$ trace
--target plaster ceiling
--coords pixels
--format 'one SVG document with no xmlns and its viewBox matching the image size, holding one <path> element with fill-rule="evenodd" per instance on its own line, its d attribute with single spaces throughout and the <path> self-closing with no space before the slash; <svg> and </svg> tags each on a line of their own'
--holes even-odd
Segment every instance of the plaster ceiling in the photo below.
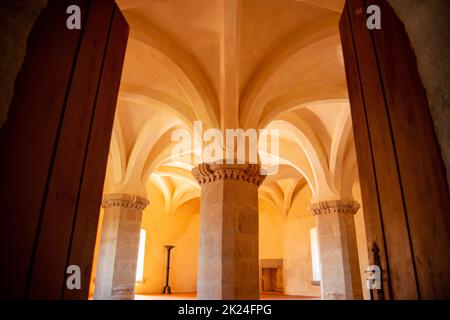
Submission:
<svg viewBox="0 0 450 320">
<path fill-rule="evenodd" d="M 336 197 L 351 197 L 351 190 L 356 174 L 356 167 L 346 84 L 338 27 L 342 0 L 119 0 L 118 4 L 130 25 L 130 34 L 124 67 L 108 166 L 105 192 L 128 192 L 146 196 L 146 186 L 157 188 L 162 192 L 170 210 L 199 196 L 199 190 L 189 172 L 194 163 L 171 157 L 172 142 L 171 135 L 174 129 L 183 127 L 192 130 L 193 122 L 200 119 L 206 128 L 278 128 L 281 134 L 279 158 L 282 164 L 277 175 L 267 178 L 260 192 L 260 200 L 271 202 L 286 211 L 300 186 L 308 185 L 312 190 L 314 201 Z"/>
</svg>

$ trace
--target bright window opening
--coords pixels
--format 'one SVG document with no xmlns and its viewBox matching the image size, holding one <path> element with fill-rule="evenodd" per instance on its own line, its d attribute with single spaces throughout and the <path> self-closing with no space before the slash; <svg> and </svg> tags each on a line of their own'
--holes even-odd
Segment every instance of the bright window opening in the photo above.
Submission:
<svg viewBox="0 0 450 320">
<path fill-rule="evenodd" d="M 136 281 L 137 282 L 143 282 L 144 264 L 145 249 L 146 239 L 146 232 L 143 228 L 142 230 L 141 228 L 140 233 L 139 248 L 137 264 Z"/>
<path fill-rule="evenodd" d="M 314 282 L 320 282 L 320 265 L 319 252 L 318 245 L 317 230 L 318 229 L 314 228 L 310 230 L 311 248 L 312 268 L 313 279 L 311 280 Z"/>
</svg>

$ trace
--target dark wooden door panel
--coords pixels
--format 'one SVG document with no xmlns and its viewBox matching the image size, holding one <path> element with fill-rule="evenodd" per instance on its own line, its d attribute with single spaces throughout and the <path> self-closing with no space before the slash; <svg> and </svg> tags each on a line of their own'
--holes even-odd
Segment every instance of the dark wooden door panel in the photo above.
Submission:
<svg viewBox="0 0 450 320">
<path fill-rule="evenodd" d="M 67 28 L 55 28 L 55 26 L 66 26 L 65 10 L 72 1 L 56 1 L 44 11 L 37 20 L 29 38 L 26 56 L 15 85 L 15 92 L 6 121 L 0 135 L 0 148 L 2 152 L 0 159 L 1 180 L 0 207 L 2 218 L 0 237 L 0 258 L 2 262 L 0 268 L 1 296 L 20 299 L 24 297 L 33 249 L 49 173 L 56 143 L 67 92 L 71 80 L 81 32 L 77 30 L 69 32 Z M 83 12 L 87 9 L 87 1 L 76 1 Z"/>
<path fill-rule="evenodd" d="M 450 254 L 449 201 L 444 169 L 433 127 L 426 97 L 417 69 L 417 64 L 403 25 L 385 0 L 347 0 L 340 25 L 352 114 L 369 248 L 376 242 L 380 248 L 382 268 L 390 274 L 386 285 L 393 299 L 450 298 L 450 274 Z M 366 26 L 366 9 L 371 3 L 381 7 L 382 30 L 369 30 Z"/>
<path fill-rule="evenodd" d="M 365 111 L 367 115 L 367 125 L 370 136 L 372 151 L 372 157 L 376 174 L 376 179 L 378 187 L 377 191 L 380 203 L 387 254 L 389 258 L 389 268 L 390 282 L 392 289 L 392 299 L 417 299 L 414 265 L 409 242 L 408 227 L 406 223 L 403 197 L 397 169 L 395 149 L 391 137 L 391 129 L 388 115 L 386 110 L 383 90 L 375 53 L 370 33 L 366 26 L 366 5 L 364 0 L 350 0 L 347 5 L 354 40 L 356 55 L 360 72 L 359 76 L 364 97 Z M 360 166 L 367 166 L 371 163 L 361 163 Z M 364 180 L 366 177 L 360 175 L 360 179 Z M 355 136 L 360 134 L 355 131 Z M 398 252 L 404 252 L 400 256 Z"/>
<path fill-rule="evenodd" d="M 93 253 L 108 151 L 129 27 L 113 0 L 64 1 L 54 0 L 48 3 L 47 7 L 36 23 L 30 36 L 26 58 L 17 82 L 15 93 L 8 117 L 0 136 L 2 152 L 1 163 L 2 176 L 0 202 L 2 215 L 6 217 L 1 230 L 2 285 L 1 296 L 5 298 L 55 299 L 68 298 L 87 298 L 91 261 Z M 65 293 L 66 267 L 71 264 L 79 265 L 82 270 L 82 289 Z M 66 28 L 67 6 L 80 5 L 83 24 L 81 31 Z"/>
<path fill-rule="evenodd" d="M 80 181 L 82 176 L 82 168 L 89 136 L 92 115 L 94 110 L 93 106 L 96 98 L 105 51 L 106 44 L 113 8 L 113 3 L 109 1 L 92 1 L 87 11 L 84 15 L 86 20 L 82 40 L 79 48 L 71 85 L 69 91 L 59 137 L 43 211 L 40 232 L 35 252 L 28 296 L 32 298 L 47 299 L 56 299 L 60 296 L 63 286 L 67 259 L 67 255 L 79 190 Z"/>
<path fill-rule="evenodd" d="M 81 290 L 69 290 L 65 286 L 64 299 L 84 299 L 88 297 L 93 257 L 93 250 L 86 250 L 86 248 L 94 248 L 95 244 L 101 201 L 101 197 L 97 196 L 102 194 L 111 135 L 113 126 L 115 109 L 119 87 L 129 29 L 127 24 L 119 9 L 115 7 L 111 25 L 110 34 L 97 96 L 91 131 L 90 139 L 84 165 L 83 178 L 81 184 L 78 204 L 70 251 L 70 255 L 67 265 L 79 265 L 83 273 Z"/>
<path fill-rule="evenodd" d="M 364 179 L 360 178 L 361 191 L 363 195 L 363 206 L 365 217 L 366 235 L 369 240 L 367 244 L 369 254 L 374 247 L 374 243 L 378 245 L 381 265 L 383 270 L 388 270 L 388 263 L 385 246 L 383 226 L 377 189 L 378 188 L 374 162 L 372 154 L 372 145 L 367 123 L 367 115 L 365 111 L 365 104 L 362 85 L 360 80 L 359 69 L 356 53 L 354 50 L 354 39 L 352 34 L 349 14 L 348 10 L 344 10 L 343 16 L 340 21 L 341 37 L 341 41 L 344 55 L 350 103 L 355 143 L 360 177 L 365 177 Z M 384 298 L 389 299 L 391 294 L 390 284 L 390 280 L 386 271 L 384 275 L 383 288 Z M 370 263 L 375 264 L 373 253 L 370 256 Z"/>
<path fill-rule="evenodd" d="M 433 123 L 427 107 L 427 98 L 418 73 L 416 59 L 414 54 L 409 45 L 409 40 L 402 24 L 396 16 L 392 8 L 385 1 L 369 0 L 368 5 L 374 4 L 380 6 L 383 16 L 383 28 L 389 31 L 389 37 L 385 36 L 380 32 L 373 33 L 380 69 L 382 75 L 387 107 L 391 123 L 393 140 L 396 148 L 399 171 L 407 213 L 407 218 L 411 234 L 411 242 L 416 265 L 417 276 L 421 297 L 425 299 L 443 296 L 450 297 L 450 249 L 448 245 L 450 241 L 450 210 L 446 188 L 446 180 L 443 174 L 445 170 L 434 132 Z"/>
</svg>

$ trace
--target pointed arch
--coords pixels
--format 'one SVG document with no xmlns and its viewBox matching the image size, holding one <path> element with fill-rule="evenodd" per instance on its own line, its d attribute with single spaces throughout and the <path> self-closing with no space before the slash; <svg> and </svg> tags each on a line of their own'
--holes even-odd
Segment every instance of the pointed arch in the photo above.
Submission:
<svg viewBox="0 0 450 320">
<path fill-rule="evenodd" d="M 329 16 L 325 18 L 320 19 L 301 28 L 278 43 L 274 47 L 257 69 L 250 79 L 241 97 L 240 117 L 241 121 L 241 127 L 246 128 L 257 127 L 261 111 L 261 105 L 258 101 L 258 97 L 265 87 L 269 84 L 269 80 L 284 63 L 297 53 L 314 44 L 330 37 L 338 37 L 337 20 L 335 16 Z"/>
<path fill-rule="evenodd" d="M 197 119 L 204 121 L 207 127 L 218 127 L 219 123 L 218 118 L 219 113 L 218 100 L 214 91 L 204 72 L 189 52 L 180 46 L 180 44 L 156 28 L 148 21 L 134 14 L 128 12 L 126 15 L 127 21 L 134 27 L 131 28 L 130 37 L 145 44 L 154 50 L 157 58 L 177 80 L 186 98 L 193 109 Z"/>
</svg>

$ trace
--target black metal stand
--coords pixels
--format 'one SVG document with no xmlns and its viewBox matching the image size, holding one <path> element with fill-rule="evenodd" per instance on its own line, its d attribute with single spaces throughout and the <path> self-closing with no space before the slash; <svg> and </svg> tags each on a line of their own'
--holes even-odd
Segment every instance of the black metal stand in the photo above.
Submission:
<svg viewBox="0 0 450 320">
<path fill-rule="evenodd" d="M 167 249 L 167 257 L 166 276 L 166 280 L 165 285 L 162 291 L 162 294 L 165 294 L 167 290 L 168 295 L 169 294 L 171 294 L 171 289 L 169 283 L 170 262 L 170 258 L 171 250 L 176 246 L 171 245 L 167 245 L 163 246 Z"/>
</svg>

